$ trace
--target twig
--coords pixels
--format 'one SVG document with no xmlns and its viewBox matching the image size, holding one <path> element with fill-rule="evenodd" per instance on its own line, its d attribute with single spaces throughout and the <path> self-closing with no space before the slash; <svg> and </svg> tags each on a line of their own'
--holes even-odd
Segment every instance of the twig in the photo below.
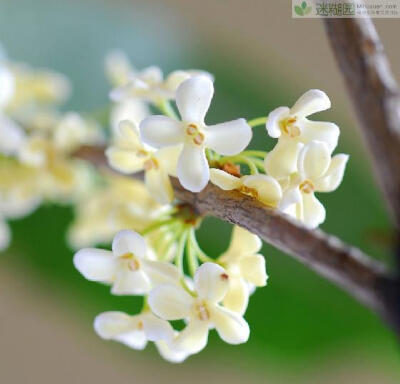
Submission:
<svg viewBox="0 0 400 384">
<path fill-rule="evenodd" d="M 224 191 L 210 183 L 201 193 L 193 193 L 184 189 L 176 178 L 171 179 L 177 199 L 190 204 L 199 215 L 210 215 L 241 226 L 258 235 L 265 241 L 294 257 L 325 278 L 333 282 L 368 307 L 385 317 L 391 319 L 391 314 L 383 299 L 382 292 L 393 281 L 383 265 L 367 256 L 361 251 L 344 243 L 336 237 L 328 235 L 318 230 L 311 231 L 305 228 L 287 216 L 275 210 L 267 208 L 256 200 L 235 191 Z M 103 148 L 83 147 L 74 155 L 98 166 L 106 166 Z"/>
<path fill-rule="evenodd" d="M 324 20 L 329 39 L 342 73 L 360 122 L 361 130 L 371 154 L 377 179 L 383 192 L 391 214 L 397 227 L 400 228 L 400 90 L 392 74 L 381 42 L 372 21 L 367 18 L 328 18 Z"/>
</svg>

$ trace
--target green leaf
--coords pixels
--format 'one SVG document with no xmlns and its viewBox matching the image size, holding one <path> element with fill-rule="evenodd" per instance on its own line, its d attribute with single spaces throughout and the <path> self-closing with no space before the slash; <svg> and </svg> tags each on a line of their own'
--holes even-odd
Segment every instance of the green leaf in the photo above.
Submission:
<svg viewBox="0 0 400 384">
<path fill-rule="evenodd" d="M 308 6 L 304 11 L 304 15 L 306 15 L 310 13 L 312 9 L 312 6 Z"/>
<path fill-rule="evenodd" d="M 303 9 L 299 6 L 295 6 L 294 9 L 296 14 L 300 16 L 304 16 Z"/>
<path fill-rule="evenodd" d="M 306 1 L 303 1 L 301 5 L 301 7 L 303 10 L 306 9 L 307 5 Z"/>
</svg>

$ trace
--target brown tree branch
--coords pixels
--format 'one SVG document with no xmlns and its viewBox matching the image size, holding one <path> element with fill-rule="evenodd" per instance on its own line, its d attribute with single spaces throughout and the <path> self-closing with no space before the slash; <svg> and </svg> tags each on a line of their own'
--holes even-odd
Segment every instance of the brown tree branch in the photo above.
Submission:
<svg viewBox="0 0 400 384">
<path fill-rule="evenodd" d="M 376 176 L 383 192 L 391 214 L 397 227 L 400 228 L 400 89 L 391 72 L 383 47 L 372 21 L 367 18 L 327 18 L 324 20 L 327 33 L 360 122 L 361 130 L 371 154 Z"/>
<path fill-rule="evenodd" d="M 365 305 L 390 320 L 392 317 L 381 294 L 392 281 L 388 273 L 383 265 L 367 256 L 361 250 L 345 244 L 337 238 L 326 234 L 319 230 L 308 230 L 287 216 L 273 209 L 269 209 L 258 201 L 235 191 L 224 191 L 209 183 L 207 187 L 199 193 L 193 193 L 184 189 L 176 178 L 171 178 L 176 197 L 181 201 L 189 203 L 196 212 L 201 215 L 210 215 L 243 227 L 256 234 L 265 241 L 292 256 L 316 272 L 323 277 L 339 286 Z M 74 155 L 98 166 L 107 166 L 103 148 L 83 147 Z"/>
</svg>

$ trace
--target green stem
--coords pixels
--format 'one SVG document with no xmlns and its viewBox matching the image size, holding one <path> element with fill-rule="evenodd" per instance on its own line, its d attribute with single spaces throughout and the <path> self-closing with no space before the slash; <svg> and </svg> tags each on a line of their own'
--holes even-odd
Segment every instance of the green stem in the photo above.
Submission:
<svg viewBox="0 0 400 384">
<path fill-rule="evenodd" d="M 267 117 L 258 117 L 260 118 L 251 119 L 253 120 L 248 120 L 247 123 L 253 128 L 257 126 L 264 125 L 265 125 L 267 121 Z"/>
<path fill-rule="evenodd" d="M 194 277 L 194 275 L 198 267 L 198 262 L 194 248 L 192 243 L 190 233 L 189 236 L 187 238 L 187 242 L 188 260 L 189 270 L 192 277 Z"/>
<path fill-rule="evenodd" d="M 190 240 L 198 257 L 200 261 L 204 263 L 207 262 L 211 262 L 216 263 L 216 260 L 213 259 L 206 255 L 201 249 L 197 241 L 195 233 L 195 229 L 194 231 L 193 227 L 190 231 Z"/>
<path fill-rule="evenodd" d="M 173 219 L 161 220 L 163 221 L 158 221 L 152 224 L 147 227 L 142 231 L 141 230 L 141 235 L 144 236 L 164 226 L 169 225 L 176 222 L 179 219 L 175 218 L 171 218 Z"/>
<path fill-rule="evenodd" d="M 258 169 L 252 159 L 249 159 L 248 157 L 240 155 L 236 155 L 238 156 L 226 157 L 221 159 L 220 162 L 222 164 L 229 162 L 233 162 L 234 163 L 236 162 L 244 164 L 248 166 L 250 170 L 251 174 L 258 174 Z"/>
<path fill-rule="evenodd" d="M 252 150 L 246 150 L 242 152 L 241 151 L 241 155 L 252 157 L 260 157 L 264 159 L 267 154 L 268 153 L 264 151 Z"/>
<path fill-rule="evenodd" d="M 164 101 L 158 104 L 157 105 L 157 106 L 163 114 L 173 119 L 178 119 L 178 117 L 175 111 L 171 105 L 169 101 L 165 100 Z"/>
<path fill-rule="evenodd" d="M 183 276 L 185 275 L 184 273 L 183 262 L 185 250 L 186 241 L 188 236 L 189 231 L 187 230 L 183 232 L 179 241 L 178 246 L 177 252 L 175 258 L 175 264 Z"/>
</svg>

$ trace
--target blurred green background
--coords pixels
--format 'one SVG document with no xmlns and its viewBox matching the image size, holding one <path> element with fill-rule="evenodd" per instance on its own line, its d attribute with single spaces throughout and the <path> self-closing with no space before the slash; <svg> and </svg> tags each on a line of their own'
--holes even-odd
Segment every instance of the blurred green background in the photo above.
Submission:
<svg viewBox="0 0 400 384">
<path fill-rule="evenodd" d="M 107 287 L 85 281 L 72 266 L 73 251 L 66 246 L 65 231 L 73 217 L 71 208 L 46 205 L 30 217 L 12 223 L 13 244 L 0 258 L 0 295 L 2 302 L 0 313 L 0 371 L 5 383 L 30 383 L 137 382 L 141 380 L 150 383 L 162 381 L 168 383 L 218 381 L 261 383 L 328 383 L 332 382 L 397 383 L 400 378 L 399 352 L 396 340 L 378 318 L 345 294 L 292 259 L 269 246 L 263 247 L 270 279 L 267 287 L 260 289 L 252 296 L 246 317 L 251 327 L 251 338 L 247 344 L 233 347 L 225 344 L 213 334 L 207 349 L 182 365 L 170 365 L 161 361 L 153 347 L 138 353 L 115 343 L 99 341 L 92 329 L 92 320 L 98 313 L 108 310 L 122 310 L 133 313 L 139 302 L 133 298 L 111 296 Z M 308 88 L 322 88 L 331 96 L 333 109 L 316 117 L 336 122 L 343 129 L 338 151 L 349 153 L 351 157 L 343 184 L 337 192 L 319 196 L 327 207 L 327 219 L 322 228 L 390 263 L 390 225 L 377 189 L 342 85 L 319 20 L 291 20 L 290 1 L 208 1 L 170 0 L 166 1 L 46 0 L 0 0 L 0 38 L 12 59 L 64 72 L 72 81 L 75 91 L 65 110 L 89 111 L 107 104 L 108 85 L 103 72 L 103 58 L 113 48 L 125 49 L 138 69 L 153 64 L 159 64 L 166 73 L 177 68 L 202 68 L 216 75 L 216 95 L 207 119 L 211 123 L 242 117 L 250 118 L 264 115 L 277 106 L 290 105 Z M 200 230 L 200 241 L 206 251 L 214 256 L 228 245 L 230 226 L 209 218 Z M 396 64 L 399 60 L 392 33 L 399 30 L 399 22 L 380 21 L 379 27 L 384 38 L 388 37 L 389 54 Z M 252 144 L 254 148 L 267 149 L 272 144 L 261 126 L 256 131 Z"/>
</svg>

